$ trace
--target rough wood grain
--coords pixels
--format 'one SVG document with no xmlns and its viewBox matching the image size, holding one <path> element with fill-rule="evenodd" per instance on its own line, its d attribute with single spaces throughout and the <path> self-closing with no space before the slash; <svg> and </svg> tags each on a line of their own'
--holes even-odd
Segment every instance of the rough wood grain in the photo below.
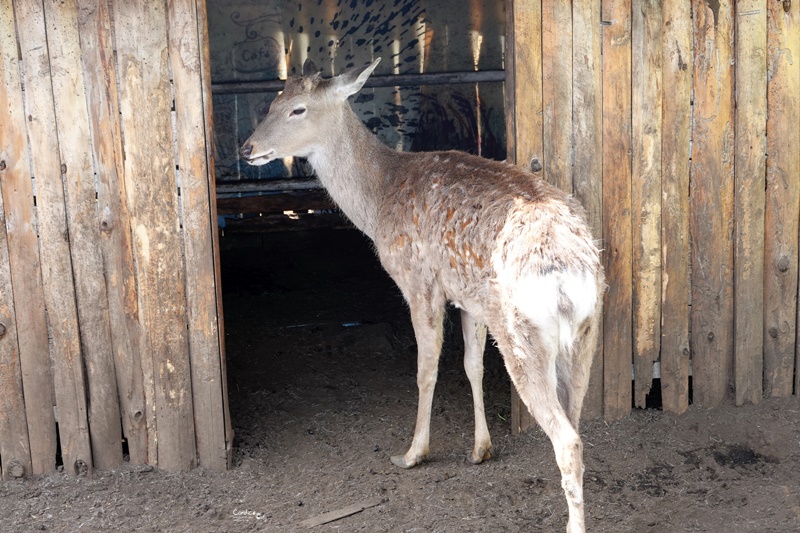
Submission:
<svg viewBox="0 0 800 533">
<path fill-rule="evenodd" d="M 43 8 L 43 4 L 34 0 L 25 0 L 14 3 L 18 27 L 25 29 L 17 34 L 23 61 L 22 75 L 26 90 L 27 130 L 30 143 L 32 166 L 36 182 L 36 206 L 42 267 L 43 291 L 52 343 L 53 373 L 56 405 L 58 409 L 58 427 L 63 463 L 66 472 L 77 474 L 91 473 L 93 462 L 90 442 L 83 361 L 78 322 L 65 200 L 64 180 L 69 179 L 70 171 L 61 161 L 54 110 L 54 99 Z"/>
<path fill-rule="evenodd" d="M 214 156 L 214 131 L 211 80 L 210 51 L 210 45 L 208 29 L 208 16 L 206 2 L 198 2 L 197 7 L 198 24 L 200 29 L 200 62 L 202 73 L 202 85 L 205 121 L 205 137 L 207 164 L 211 174 L 209 181 L 209 191 L 211 215 L 212 221 L 216 221 L 216 180 L 214 174 L 215 165 Z M 216 284 L 217 320 L 221 367 L 222 399 L 225 421 L 225 432 L 227 456 L 227 468 L 232 468 L 233 453 L 232 446 L 234 435 L 230 414 L 226 362 L 224 321 L 221 279 L 219 228 L 215 223 L 212 232 Z"/>
<path fill-rule="evenodd" d="M 541 1 L 506 0 L 506 48 L 509 52 L 506 56 L 505 64 L 506 74 L 506 102 L 507 146 L 508 160 L 533 171 L 535 175 L 541 177 L 543 168 L 542 75 L 542 20 Z M 533 419 L 512 385 L 511 408 L 512 433 L 528 430 L 534 423 Z"/>
<path fill-rule="evenodd" d="M 797 325 L 798 263 L 798 214 L 800 207 L 800 100 L 800 2 L 792 2 L 790 12 L 786 13 L 781 2 L 768 2 L 768 80 L 767 161 L 764 260 L 764 391 L 766 395 L 784 397 L 792 394 L 795 365 L 796 343 L 800 342 Z"/>
<path fill-rule="evenodd" d="M 97 468 L 110 469 L 122 463 L 122 452 L 119 404 L 113 355 L 110 320 L 104 275 L 103 255 L 97 244 L 101 238 L 91 146 L 91 136 L 81 63 L 81 53 L 78 29 L 77 0 L 67 0 L 59 3 L 44 2 L 56 122 L 62 164 L 66 169 L 64 183 L 73 270 L 82 352 L 86 363 L 89 409 L 88 413 L 93 460 Z"/>
<path fill-rule="evenodd" d="M 631 408 L 632 318 L 632 286 L 631 149 L 631 6 L 630 0 L 613 0 L 602 4 L 603 38 L 603 256 L 608 289 L 605 300 L 603 329 L 604 377 L 604 416 L 606 420 L 615 420 L 627 415 Z"/>
<path fill-rule="evenodd" d="M 572 2 L 563 0 L 554 0 L 542 2 L 542 85 L 543 133 L 542 137 L 544 165 L 543 175 L 545 180 L 559 188 L 571 193 L 573 189 L 573 177 L 572 160 L 573 138 L 572 131 L 573 101 L 572 41 L 573 37 L 572 18 Z"/>
<path fill-rule="evenodd" d="M 730 1 L 693 0 L 694 49 L 694 107 L 690 210 L 692 245 L 692 310 L 691 317 L 694 402 L 703 407 L 717 407 L 728 395 L 732 366 L 733 342 L 733 175 L 734 153 L 733 78 L 733 7 Z"/>
<path fill-rule="evenodd" d="M 633 317 L 634 401 L 636 407 L 644 408 L 653 381 L 653 362 L 658 359 L 660 348 L 661 302 L 661 212 L 662 178 L 661 171 L 662 115 L 654 111 L 662 108 L 662 52 L 660 35 L 662 23 L 660 0 L 644 0 L 633 7 L 632 18 L 632 150 L 633 274 Z"/>
<path fill-rule="evenodd" d="M 5 224 L 8 242 L 8 263 L 12 281 L 11 287 L 14 295 L 14 309 L 17 322 L 26 326 L 17 330 L 27 425 L 31 457 L 31 468 L 34 475 L 49 473 L 55 470 L 56 428 L 53 406 L 52 380 L 39 251 L 34 218 L 34 204 L 18 57 L 13 6 L 11 0 L 0 0 L 0 161 L 5 162 L 0 181 L 5 211 Z"/>
<path fill-rule="evenodd" d="M 736 88 L 734 184 L 734 238 L 734 295 L 734 383 L 736 404 L 757 403 L 762 399 L 764 292 L 764 221 L 766 161 L 767 66 L 766 0 L 743 0 L 736 3 L 736 67 L 735 80 Z"/>
<path fill-rule="evenodd" d="M 198 19 L 195 0 L 176 0 L 168 3 L 167 13 L 169 50 L 175 97 L 177 153 L 180 175 L 186 274 L 193 405 L 195 415 L 195 431 L 199 464 L 207 469 L 224 470 L 227 466 L 227 453 L 225 423 L 227 414 L 223 407 L 223 377 L 217 313 L 217 277 L 212 233 L 217 225 L 210 196 L 213 173 L 208 165 L 207 150 L 211 150 L 211 145 L 207 145 L 203 76 L 200 61 L 202 43 L 200 23 L 206 22 Z"/>
<path fill-rule="evenodd" d="M 125 160 L 125 187 L 131 217 L 138 286 L 139 307 L 143 334 L 140 340 L 146 399 L 146 422 L 148 426 L 148 461 L 166 470 L 183 470 L 193 467 L 196 461 L 186 309 L 184 266 L 182 256 L 173 138 L 170 116 L 171 103 L 165 4 L 142 1 L 114 2 L 114 34 L 116 39 L 120 86 L 120 109 L 123 123 Z"/>
<path fill-rule="evenodd" d="M 663 126 L 662 147 L 662 204 L 661 208 L 662 226 L 662 310 L 660 378 L 663 409 L 675 413 L 683 413 L 689 406 L 689 370 L 690 364 L 689 319 L 690 286 L 689 275 L 689 175 L 691 135 L 692 43 L 690 0 L 665 0 L 662 5 L 662 77 L 664 90 L 662 104 Z"/>
<path fill-rule="evenodd" d="M 576 197 L 586 209 L 591 230 L 598 244 L 602 242 L 602 77 L 600 9 L 601 0 L 585 0 L 573 3 L 572 59 L 573 73 L 573 136 L 574 148 L 573 189 Z M 582 412 L 582 419 L 592 419 L 602 416 L 603 401 L 602 331 L 598 347 L 594 357 L 589 387 Z"/>
<path fill-rule="evenodd" d="M 8 248 L 2 190 L 0 188 L 0 480 L 6 481 L 32 472 L 31 454 L 25 410 L 17 331 Z M 0 126 L 0 163 L 5 162 L 4 135 Z M 0 182 L 5 179 L 7 166 L 0 165 Z M 0 55 L 4 44 L 0 39 Z M 0 88 L 0 102 L 4 89 Z M 0 117 L 4 109 L 0 103 Z M 0 64 L 0 74 L 4 67 Z"/>
<path fill-rule="evenodd" d="M 130 229 L 130 218 L 126 204 L 117 83 L 111 35 L 111 23 L 108 3 L 100 0 L 78 0 L 78 25 L 82 51 L 82 60 L 90 125 L 93 157 L 97 182 L 97 206 L 100 232 L 99 243 L 103 256 L 117 388 L 122 419 L 122 430 L 127 442 L 131 464 L 147 464 L 147 427 L 145 423 L 145 402 L 141 361 L 138 344 L 140 332 Z"/>
</svg>

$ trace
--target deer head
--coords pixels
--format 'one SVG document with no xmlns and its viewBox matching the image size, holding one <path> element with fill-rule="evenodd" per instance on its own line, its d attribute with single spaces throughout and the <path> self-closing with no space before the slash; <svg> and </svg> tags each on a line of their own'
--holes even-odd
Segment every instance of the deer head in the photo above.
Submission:
<svg viewBox="0 0 800 533">
<path fill-rule="evenodd" d="M 276 159 L 292 156 L 308 157 L 322 144 L 328 141 L 331 132 L 335 131 L 348 97 L 359 91 L 380 61 L 378 57 L 372 64 L 350 70 L 330 79 L 322 79 L 318 70 L 312 60 L 306 60 L 303 67 L 303 76 L 288 79 L 284 89 L 275 99 L 270 106 L 268 114 L 241 148 L 240 154 L 249 164 L 259 166 Z"/>
</svg>

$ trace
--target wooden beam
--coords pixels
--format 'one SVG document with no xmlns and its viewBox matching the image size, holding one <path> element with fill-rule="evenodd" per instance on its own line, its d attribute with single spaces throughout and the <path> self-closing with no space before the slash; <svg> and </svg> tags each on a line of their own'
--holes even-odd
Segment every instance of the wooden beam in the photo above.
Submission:
<svg viewBox="0 0 800 533">
<path fill-rule="evenodd" d="M 223 400 L 223 379 L 221 344 L 217 313 L 218 282 L 213 237 L 217 223 L 212 201 L 213 166 L 209 166 L 207 151 L 212 150 L 212 145 L 207 143 L 208 115 L 205 101 L 210 95 L 204 94 L 203 81 L 204 72 L 200 64 L 207 42 L 201 40 L 205 20 L 198 17 L 196 0 L 176 0 L 167 4 L 169 54 L 174 87 L 175 101 L 178 166 L 180 170 L 187 300 L 194 420 L 199 465 L 210 470 L 225 470 L 227 466 L 226 412 Z"/>
<path fill-rule="evenodd" d="M 698 405 L 709 408 L 716 407 L 728 396 L 732 367 L 733 341 L 733 212 L 734 160 L 733 43 L 733 6 L 730 0 L 713 1 L 693 0 L 694 50 L 694 105 L 690 208 L 692 244 L 692 302 L 691 325 L 693 353 L 693 399 Z"/>
<path fill-rule="evenodd" d="M 78 27 L 78 8 L 76 0 L 67 0 L 58 3 L 44 2 L 56 124 L 62 164 L 67 170 L 64 184 L 73 271 L 80 331 L 81 348 L 86 364 L 88 395 L 88 416 L 93 460 L 97 468 L 110 469 L 122 463 L 122 442 L 119 405 L 114 363 L 108 300 L 105 283 L 99 283 L 105 276 L 102 252 L 97 244 L 100 240 L 100 213 L 97 208 L 90 126 L 81 60 L 81 51 Z"/>
<path fill-rule="evenodd" d="M 604 378 L 604 416 L 606 420 L 616 420 L 627 415 L 631 408 L 632 315 L 632 231 L 631 208 L 631 5 L 630 0 L 611 0 L 602 4 L 603 36 L 603 245 L 606 278 L 609 288 L 606 294 L 603 328 Z"/>
<path fill-rule="evenodd" d="M 254 195 L 238 197 L 225 197 L 217 199 L 218 215 L 233 214 L 262 213 L 269 214 L 280 214 L 287 211 L 322 210 L 338 208 L 330 199 L 329 195 L 323 190 L 310 190 L 299 193 L 291 193 L 260 195 Z"/>
<path fill-rule="evenodd" d="M 737 405 L 760 402 L 763 388 L 764 260 L 767 90 L 767 0 L 742 0 L 737 3 L 735 81 L 736 85 L 734 187 L 734 268 L 734 378 L 735 400 Z"/>
<path fill-rule="evenodd" d="M 179 210 L 171 118 L 172 98 L 171 93 L 165 3 L 144 1 L 114 2 L 114 34 L 116 39 L 120 86 L 120 106 L 124 135 L 126 194 L 131 217 L 138 285 L 139 309 L 143 328 L 140 343 L 145 388 L 146 410 L 145 415 L 148 428 L 148 461 L 166 470 L 184 470 L 197 464 L 191 389 L 191 372 L 187 331 L 187 310 L 184 269 L 179 221 Z"/>
<path fill-rule="evenodd" d="M 662 56 L 661 41 L 662 17 L 660 0 L 642 0 L 633 6 L 632 19 L 632 183 L 633 295 L 633 322 L 634 402 L 636 407 L 646 408 L 646 398 L 652 387 L 654 361 L 658 360 L 660 350 L 661 304 L 661 230 L 662 172 L 661 163 L 662 123 L 661 109 L 662 105 Z"/>
<path fill-rule="evenodd" d="M 70 240 L 65 199 L 64 181 L 80 178 L 81 168 L 70 169 L 60 158 L 61 148 L 58 141 L 50 63 L 43 5 L 41 1 L 23 0 L 15 3 L 19 46 L 24 60 L 23 79 L 25 88 L 28 136 L 30 143 L 32 167 L 36 182 L 36 211 L 39 235 L 44 295 L 50 334 L 52 338 L 53 373 L 59 437 L 65 472 L 77 474 L 91 473 L 93 462 L 88 423 L 87 388 L 84 372 L 83 352 L 81 348 L 70 247 Z"/>
<path fill-rule="evenodd" d="M 790 11 L 786 14 L 783 2 L 768 2 L 768 86 L 766 203 L 765 210 L 764 277 L 764 393 L 769 396 L 786 397 L 798 390 L 796 366 L 796 347 L 800 342 L 800 330 L 797 326 L 798 264 L 798 213 L 800 209 L 800 105 L 797 98 L 800 93 L 800 62 L 794 58 L 800 58 L 800 2 L 790 2 Z"/>
<path fill-rule="evenodd" d="M 601 50 L 600 0 L 581 0 L 573 3 L 572 26 L 573 107 L 572 114 L 574 148 L 573 189 L 576 197 L 586 209 L 593 236 L 599 245 L 602 240 L 602 64 Z M 590 382 L 582 412 L 582 419 L 592 419 L 602 416 L 603 402 L 602 330 L 592 366 Z"/>
<path fill-rule="evenodd" d="M 147 433 L 145 400 L 141 356 L 139 350 L 140 326 L 132 244 L 130 215 L 126 201 L 117 75 L 115 68 L 110 15 L 108 2 L 100 0 L 78 0 L 78 27 L 91 133 L 91 145 L 97 184 L 97 207 L 100 227 L 99 246 L 103 255 L 115 370 L 123 434 L 127 442 L 130 462 L 134 464 L 147 464 Z"/>
<path fill-rule="evenodd" d="M 31 470 L 34 475 L 50 473 L 55 470 L 56 438 L 56 425 L 53 406 L 52 376 L 38 242 L 34 217 L 34 203 L 19 66 L 14 9 L 11 0 L 0 0 L 0 107 L 0 159 L 3 169 L 0 173 L 0 182 L 5 211 L 5 220 L 8 242 L 9 267 L 14 297 L 14 309 L 17 322 L 26 326 L 17 330 L 19 353 L 31 458 Z"/>
<path fill-rule="evenodd" d="M 662 309 L 660 377 L 663 410 L 682 414 L 689 406 L 689 369 L 690 365 L 689 318 L 690 285 L 689 276 L 689 174 L 691 135 L 692 50 L 690 0 L 665 0 L 662 5 L 662 84 L 664 88 L 662 101 L 663 131 L 661 148 L 662 152 Z"/>
<path fill-rule="evenodd" d="M 506 78 L 506 70 L 483 70 L 479 71 L 451 72 L 389 75 L 380 75 L 370 76 L 363 88 L 388 87 L 409 87 L 427 85 L 440 85 L 490 83 L 503 82 Z M 285 85 L 285 80 L 266 80 L 264 81 L 244 81 L 211 83 L 211 90 L 214 95 L 258 93 L 263 92 L 275 92 L 282 91 Z"/>
<path fill-rule="evenodd" d="M 508 160 L 532 171 L 536 177 L 541 177 L 543 169 L 542 76 L 542 13 L 540 0 L 506 0 L 506 56 L 505 60 L 506 80 L 505 90 Z M 511 426 L 514 434 L 527 430 L 534 422 L 528 410 L 512 385 Z"/>
<path fill-rule="evenodd" d="M 573 97 L 572 42 L 573 38 L 572 15 L 572 2 L 564 0 L 551 0 L 542 3 L 542 108 L 543 112 L 542 123 L 543 132 L 548 132 L 542 135 L 542 149 L 544 166 L 543 173 L 544 179 L 553 185 L 569 193 L 573 192 L 573 123 Z"/>
</svg>

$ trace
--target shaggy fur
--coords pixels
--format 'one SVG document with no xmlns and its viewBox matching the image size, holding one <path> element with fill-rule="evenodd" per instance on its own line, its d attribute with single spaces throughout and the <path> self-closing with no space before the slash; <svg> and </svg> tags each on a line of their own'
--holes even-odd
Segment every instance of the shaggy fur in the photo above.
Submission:
<svg viewBox="0 0 800 533">
<path fill-rule="evenodd" d="M 584 531 L 582 444 L 577 430 L 596 344 L 604 283 L 599 253 L 592 240 L 583 209 L 574 198 L 508 163 L 487 160 L 460 152 L 400 153 L 385 146 L 366 129 L 347 103 L 347 97 L 358 92 L 378 62 L 324 81 L 308 62 L 302 78 L 290 78 L 283 93 L 274 100 L 269 113 L 242 148 L 242 156 L 253 165 L 288 156 L 306 156 L 332 198 L 356 226 L 373 240 L 382 265 L 397 283 L 409 305 L 418 346 L 419 407 L 414 438 L 406 454 L 392 457 L 393 463 L 406 469 L 422 462 L 428 454 L 431 406 L 442 342 L 442 324 L 447 301 L 461 308 L 465 347 L 465 368 L 472 387 L 475 410 L 475 444 L 470 458 L 475 464 L 490 458 L 491 442 L 484 414 L 482 384 L 484 350 L 487 327 L 496 340 L 512 380 L 527 407 L 550 438 L 554 448 L 569 509 L 568 531 Z"/>
</svg>

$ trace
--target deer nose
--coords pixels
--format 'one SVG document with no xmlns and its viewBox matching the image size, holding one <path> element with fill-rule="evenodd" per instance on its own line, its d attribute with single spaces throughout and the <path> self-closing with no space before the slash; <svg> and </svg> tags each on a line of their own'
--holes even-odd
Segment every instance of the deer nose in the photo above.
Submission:
<svg viewBox="0 0 800 533">
<path fill-rule="evenodd" d="M 245 159 L 249 159 L 252 154 L 253 150 L 253 148 L 252 144 L 248 143 L 249 144 L 245 144 L 240 150 L 240 153 L 241 157 Z"/>
</svg>

